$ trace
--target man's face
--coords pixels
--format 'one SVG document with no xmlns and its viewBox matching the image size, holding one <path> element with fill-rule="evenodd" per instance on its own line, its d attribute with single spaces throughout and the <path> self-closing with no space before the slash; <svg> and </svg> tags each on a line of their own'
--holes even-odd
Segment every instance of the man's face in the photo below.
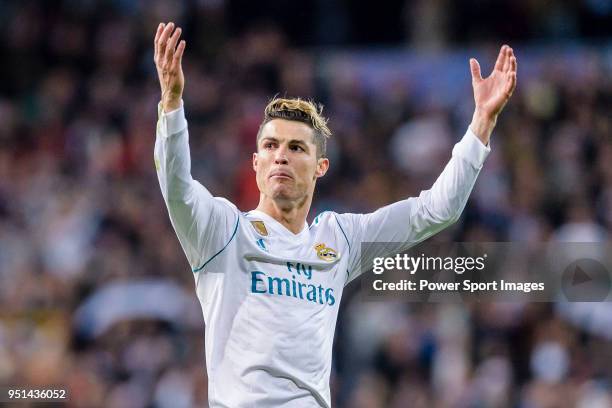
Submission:
<svg viewBox="0 0 612 408">
<path fill-rule="evenodd" d="M 256 172 L 256 179 L 259 190 L 270 199 L 290 202 L 301 202 L 314 192 L 316 178 L 324 176 L 329 166 L 329 161 L 325 158 L 317 159 L 317 153 L 313 138 L 313 130 L 305 123 L 280 119 L 274 119 L 263 126 L 257 148 L 258 152 L 253 154 L 253 167 Z"/>
</svg>

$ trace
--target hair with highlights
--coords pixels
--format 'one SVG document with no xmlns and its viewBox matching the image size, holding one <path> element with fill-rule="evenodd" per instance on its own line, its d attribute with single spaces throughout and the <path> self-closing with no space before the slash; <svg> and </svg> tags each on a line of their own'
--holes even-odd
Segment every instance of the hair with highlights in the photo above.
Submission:
<svg viewBox="0 0 612 408">
<path fill-rule="evenodd" d="M 321 104 L 317 104 L 309 100 L 303 100 L 299 98 L 282 98 L 274 97 L 265 108 L 263 120 L 259 128 L 257 136 L 257 142 L 259 141 L 263 127 L 267 123 L 274 119 L 282 119 L 301 122 L 306 124 L 313 129 L 313 140 L 317 150 L 317 158 L 326 157 L 326 150 L 327 140 L 332 134 L 327 125 L 328 119 L 322 115 L 323 107 Z"/>
</svg>

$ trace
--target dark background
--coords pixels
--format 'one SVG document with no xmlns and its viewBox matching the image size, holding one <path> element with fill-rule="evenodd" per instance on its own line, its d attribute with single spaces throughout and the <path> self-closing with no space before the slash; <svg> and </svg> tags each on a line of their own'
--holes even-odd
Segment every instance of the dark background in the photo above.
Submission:
<svg viewBox="0 0 612 408">
<path fill-rule="evenodd" d="M 59 1 L 0 1 L 0 385 L 42 386 L 56 383 L 69 389 L 74 407 L 175 407 L 206 406 L 207 386 L 204 356 L 204 325 L 194 291 L 194 280 L 170 224 L 157 183 L 152 158 L 159 91 L 152 54 L 155 29 L 160 21 L 172 21 L 185 28 L 185 105 L 190 127 L 193 174 L 215 195 L 229 198 L 245 211 L 255 207 L 258 197 L 250 162 L 256 133 L 266 102 L 275 94 L 313 98 L 323 103 L 334 134 L 328 146 L 332 169 L 319 185 L 309 220 L 323 210 L 367 212 L 393 201 L 415 195 L 432 184 L 469 124 L 473 108 L 468 59 L 476 55 L 487 74 L 503 42 L 513 46 L 519 62 L 518 87 L 493 133 L 491 152 L 459 223 L 434 238 L 443 241 L 608 242 L 612 225 L 612 2 L 604 0 L 544 1 L 305 1 Z M 610 303 L 532 303 L 414 304 L 362 301 L 357 282 L 345 291 L 335 341 L 332 383 L 334 407 L 607 407 L 611 406 L 612 327 Z"/>
</svg>

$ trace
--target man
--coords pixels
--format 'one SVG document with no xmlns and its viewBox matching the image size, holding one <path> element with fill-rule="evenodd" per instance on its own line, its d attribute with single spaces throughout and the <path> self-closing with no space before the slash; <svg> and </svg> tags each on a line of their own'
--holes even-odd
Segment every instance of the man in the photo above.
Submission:
<svg viewBox="0 0 612 408">
<path fill-rule="evenodd" d="M 483 80 L 477 60 L 470 60 L 476 109 L 470 126 L 462 140 L 454 146 L 451 159 L 431 189 L 411 198 L 389 205 L 370 214 L 341 214 L 326 212 L 318 215 L 310 227 L 306 223 L 317 179 L 325 175 L 330 163 L 325 156 L 326 139 L 331 135 L 319 107 L 298 99 L 274 99 L 266 108 L 263 122 L 257 136 L 257 151 L 252 160 L 260 195 L 259 206 L 251 212 L 242 213 L 228 200 L 214 197 L 191 176 L 187 126 L 182 104 L 184 80 L 181 64 L 186 42 L 179 40 L 182 30 L 171 23 L 159 25 L 155 38 L 155 60 L 162 91 L 155 149 L 155 162 L 162 192 L 174 228 L 193 271 L 206 325 L 205 340 L 210 407 L 330 407 L 329 383 L 333 337 L 343 287 L 362 272 L 361 265 L 367 270 L 372 258 L 381 254 L 361 253 L 360 242 L 403 242 L 406 249 L 450 225 L 458 219 L 489 150 L 489 138 L 500 112 L 515 88 L 517 62 L 510 47 L 502 46 L 492 75 Z"/>
</svg>

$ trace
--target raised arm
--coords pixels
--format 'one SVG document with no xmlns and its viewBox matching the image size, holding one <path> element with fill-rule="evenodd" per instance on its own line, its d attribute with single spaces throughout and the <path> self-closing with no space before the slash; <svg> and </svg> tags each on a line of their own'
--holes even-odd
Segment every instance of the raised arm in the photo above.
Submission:
<svg viewBox="0 0 612 408">
<path fill-rule="evenodd" d="M 182 67 L 182 58 L 186 45 L 184 39 L 176 46 L 182 31 L 180 27 L 175 27 L 173 22 L 166 24 L 160 22 L 155 36 L 154 47 L 154 60 L 161 90 L 161 101 L 158 107 L 158 120 L 156 132 L 155 163 L 162 192 L 166 201 L 174 201 L 181 202 L 188 199 L 194 187 L 194 181 L 191 176 L 191 166 L 188 139 L 187 125 L 182 104 L 182 96 L 185 82 Z M 172 219 L 172 208 L 170 213 Z"/>
<path fill-rule="evenodd" d="M 452 224 L 459 218 L 466 204 L 477 177 L 490 150 L 488 146 L 491 134 L 500 113 L 515 89 L 517 63 L 511 48 L 505 45 L 501 49 L 492 74 L 484 80 L 481 76 L 479 64 L 475 59 L 470 59 L 475 105 L 475 110 L 472 122 L 462 140 L 455 145 L 449 162 L 431 188 L 421 192 L 419 196 L 400 201 L 382 208 L 370 214 L 343 214 L 338 216 L 338 221 L 353 241 L 350 245 L 358 250 L 353 250 L 348 282 L 370 267 L 373 257 L 386 256 L 384 245 L 367 246 L 364 253 L 360 247 L 362 242 L 388 242 L 401 243 L 403 250 L 426 239 Z M 399 246 L 393 245 L 392 250 L 397 250 Z"/>
<path fill-rule="evenodd" d="M 159 25 L 155 37 L 155 63 L 161 88 L 161 101 L 159 105 L 154 157 L 156 169 L 163 197 L 169 212 L 170 220 L 194 273 L 204 269 L 209 260 L 228 243 L 238 222 L 238 212 L 234 206 L 226 200 L 213 197 L 206 188 L 192 178 L 188 130 L 182 100 L 182 95 L 185 82 L 182 69 L 182 58 L 185 47 L 185 41 L 178 42 L 181 32 L 173 23 Z"/>
</svg>

